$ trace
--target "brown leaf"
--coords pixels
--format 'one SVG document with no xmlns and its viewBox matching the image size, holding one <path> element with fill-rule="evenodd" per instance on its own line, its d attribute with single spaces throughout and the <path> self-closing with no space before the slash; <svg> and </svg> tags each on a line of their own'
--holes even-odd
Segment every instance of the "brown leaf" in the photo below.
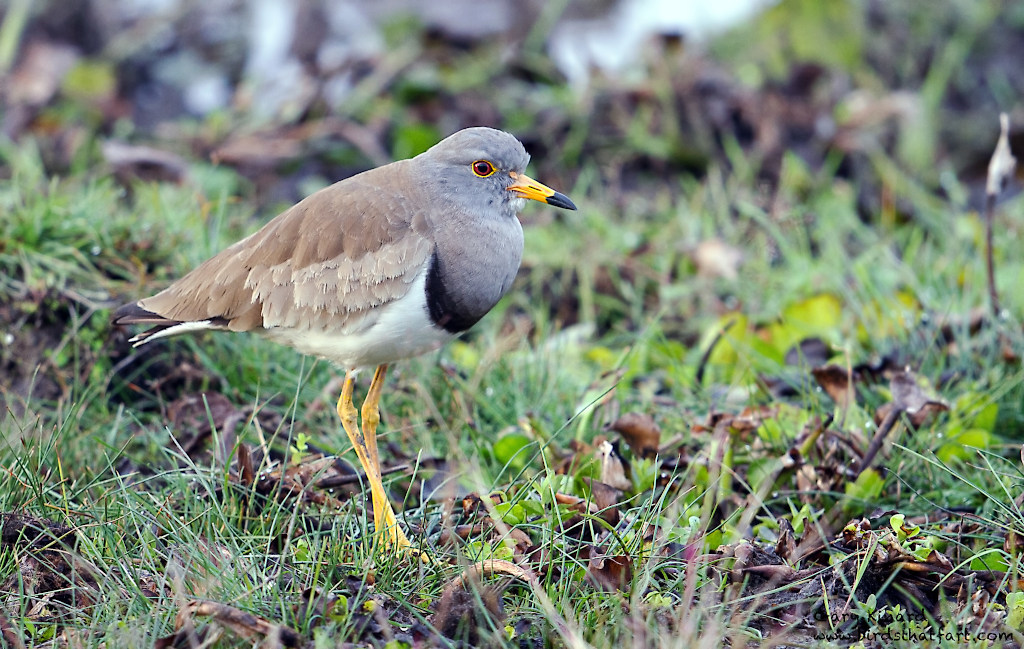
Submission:
<svg viewBox="0 0 1024 649">
<path fill-rule="evenodd" d="M 478 523 L 471 525 L 457 525 L 453 527 L 446 527 L 438 538 L 437 545 L 444 546 L 450 546 L 461 547 L 465 541 L 472 537 L 482 535 L 488 526 L 484 523 Z"/>
<path fill-rule="evenodd" d="M 304 642 L 298 632 L 284 625 L 274 623 L 264 618 L 228 605 L 210 601 L 192 600 L 181 609 L 176 618 L 177 633 L 160 640 L 166 642 L 191 625 L 191 618 L 198 616 L 211 617 L 237 635 L 246 640 L 261 640 L 261 647 L 269 648 L 286 647 L 300 647 Z M 173 643 L 161 646 L 175 646 Z"/>
<path fill-rule="evenodd" d="M 286 161 L 298 158 L 302 153 L 302 142 L 289 134 L 259 133 L 240 135 L 228 140 L 211 153 L 211 160 L 216 164 L 224 164 L 234 166 L 242 165 L 263 168 L 271 168 Z"/>
<path fill-rule="evenodd" d="M 796 473 L 797 489 L 802 502 L 811 502 L 815 499 L 813 494 L 818 490 L 818 475 L 814 467 L 809 464 L 803 464 L 798 468 Z"/>
<path fill-rule="evenodd" d="M 595 505 L 598 514 L 606 521 L 612 525 L 616 525 L 620 518 L 620 513 L 617 506 L 622 500 L 623 496 L 623 491 L 609 484 L 586 477 L 583 480 L 590 486 L 591 492 L 591 501 Z"/>
<path fill-rule="evenodd" d="M 319 626 L 336 613 L 335 609 L 343 602 L 329 591 L 325 592 L 318 588 L 308 588 L 303 590 L 298 604 L 294 605 L 295 619 L 300 620 L 311 620 L 311 627 Z"/>
<path fill-rule="evenodd" d="M 481 645 L 481 633 L 500 628 L 506 617 L 502 597 L 510 581 L 495 585 L 482 586 L 482 577 L 498 574 L 504 574 L 523 581 L 535 587 L 539 583 L 535 572 L 505 560 L 488 560 L 471 565 L 445 587 L 435 606 L 435 612 L 431 619 L 431 624 L 446 637 L 464 642 L 471 646 Z"/>
<path fill-rule="evenodd" d="M 507 537 L 515 542 L 514 555 L 517 559 L 521 559 L 526 552 L 532 545 L 532 540 L 527 532 L 520 528 L 516 527 L 509 530 Z"/>
<path fill-rule="evenodd" d="M 21 619 L 36 621 L 52 620 L 55 613 L 59 614 L 83 611 L 93 606 L 99 597 L 99 584 L 105 575 L 79 554 L 55 548 L 51 549 L 39 548 L 40 551 L 13 552 L 14 563 L 0 583 L 0 592 L 9 593 L 13 592 L 32 593 Z"/>
<path fill-rule="evenodd" d="M 588 562 L 586 574 L 589 581 L 602 590 L 628 592 L 633 574 L 633 566 L 631 558 L 627 555 L 608 555 L 604 554 L 592 545 L 589 549 L 590 557 Z"/>
<path fill-rule="evenodd" d="M 908 370 L 892 374 L 890 381 L 890 388 L 893 398 L 893 405 L 909 415 L 912 423 L 915 427 L 920 427 L 931 417 L 940 412 L 949 411 L 949 406 L 941 400 L 929 397 L 917 380 L 916 375 Z"/>
<path fill-rule="evenodd" d="M 598 531 L 597 527 L 591 519 L 598 517 L 598 508 L 592 500 L 585 499 L 572 495 L 559 492 L 554 494 L 555 502 L 559 504 L 568 505 L 569 509 L 577 513 L 568 519 L 562 521 L 562 529 L 565 534 L 579 540 L 590 540 Z"/>
<path fill-rule="evenodd" d="M 105 160 L 112 168 L 119 181 L 125 184 L 134 181 L 182 183 L 188 178 L 188 168 L 184 159 L 173 153 L 152 147 L 128 144 L 114 140 L 107 140 L 102 143 L 101 150 Z"/>
<path fill-rule="evenodd" d="M 462 500 L 462 509 L 465 516 L 473 517 L 482 512 L 486 515 L 486 509 L 483 505 L 483 502 L 479 494 L 472 492 L 464 497 Z"/>
<path fill-rule="evenodd" d="M 431 619 L 431 624 L 443 635 L 447 638 L 465 643 L 469 646 L 478 646 L 495 630 L 501 628 L 506 617 L 502 598 L 504 587 L 498 586 L 481 587 L 478 583 L 465 588 L 445 591 L 437 602 L 434 614 Z"/>
<path fill-rule="evenodd" d="M 740 414 L 733 416 L 727 417 L 727 422 L 719 422 L 719 426 L 727 426 L 729 430 L 737 434 L 752 433 L 756 432 L 762 425 L 766 419 L 772 419 L 778 417 L 778 407 L 773 405 L 745 407 Z"/>
<path fill-rule="evenodd" d="M 646 458 L 653 458 L 658 454 L 661 438 L 661 429 L 649 414 L 632 412 L 622 415 L 608 427 L 620 434 L 635 455 Z"/>
<path fill-rule="evenodd" d="M 339 459 L 332 457 L 325 457 L 318 454 L 309 454 L 298 464 L 281 467 L 261 474 L 260 479 L 256 481 L 256 490 L 263 494 L 275 493 L 279 497 L 295 497 L 302 501 L 335 507 L 341 506 L 335 497 L 318 491 L 322 481 L 332 477 L 338 470 Z"/>
<path fill-rule="evenodd" d="M 238 474 L 240 483 L 247 488 L 251 488 L 255 480 L 255 475 L 251 452 L 247 444 L 240 443 L 237 449 L 236 456 L 238 468 Z"/>
<path fill-rule="evenodd" d="M 604 483 L 584 477 L 584 481 L 591 485 L 591 497 L 587 499 L 559 492 L 554 495 L 556 503 L 567 505 L 582 516 L 573 518 L 566 522 L 566 527 L 570 528 L 581 523 L 585 516 L 594 516 L 599 517 L 612 525 L 616 525 L 620 518 L 620 513 L 616 505 L 620 502 L 623 495 L 622 491 Z"/>
<path fill-rule="evenodd" d="M 846 368 L 833 364 L 813 368 L 812 374 L 817 382 L 836 403 L 844 409 L 850 406 L 855 397 L 855 392 L 851 387 L 852 379 Z"/>
<path fill-rule="evenodd" d="M 303 460 L 297 464 L 289 465 L 284 472 L 284 476 L 305 487 L 316 483 L 329 471 L 334 467 L 335 462 L 335 458 L 331 456 L 322 456 L 315 454 L 310 454 L 303 457 Z"/>
<path fill-rule="evenodd" d="M 1004 539 L 1003 550 L 1012 556 L 1018 556 L 1024 553 L 1024 536 L 1012 529 L 1010 529 L 1004 533 Z"/>
<path fill-rule="evenodd" d="M 901 410 L 910 413 L 917 412 L 928 400 L 916 379 L 915 375 L 908 370 L 894 373 L 890 379 L 890 388 L 895 406 Z"/>
<path fill-rule="evenodd" d="M 776 554 L 785 561 L 791 561 L 795 556 L 796 545 L 795 532 L 788 518 L 781 518 L 779 521 L 780 532 L 775 548 Z"/>
</svg>

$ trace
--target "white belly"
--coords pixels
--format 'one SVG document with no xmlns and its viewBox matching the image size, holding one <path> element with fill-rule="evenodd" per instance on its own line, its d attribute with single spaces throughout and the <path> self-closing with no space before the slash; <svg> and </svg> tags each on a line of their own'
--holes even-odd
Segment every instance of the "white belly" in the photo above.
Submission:
<svg viewBox="0 0 1024 649">
<path fill-rule="evenodd" d="M 421 273 L 405 296 L 375 309 L 361 324 L 349 327 L 349 331 L 278 328 L 267 329 L 264 335 L 277 342 L 290 346 L 303 353 L 323 358 L 337 364 L 344 369 L 371 367 L 419 355 L 437 349 L 455 336 L 431 323 L 425 301 L 425 273 Z"/>
</svg>

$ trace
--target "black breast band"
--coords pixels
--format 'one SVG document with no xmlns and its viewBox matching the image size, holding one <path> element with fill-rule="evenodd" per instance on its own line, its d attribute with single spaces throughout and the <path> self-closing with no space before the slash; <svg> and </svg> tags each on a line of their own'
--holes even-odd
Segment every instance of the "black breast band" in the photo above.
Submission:
<svg viewBox="0 0 1024 649">
<path fill-rule="evenodd" d="M 467 312 L 454 298 L 449 288 L 445 283 L 443 264 L 435 251 L 430 260 L 425 288 L 425 298 L 431 321 L 437 326 L 453 334 L 457 334 L 467 330 L 480 320 L 483 314 L 478 315 L 474 313 Z"/>
</svg>

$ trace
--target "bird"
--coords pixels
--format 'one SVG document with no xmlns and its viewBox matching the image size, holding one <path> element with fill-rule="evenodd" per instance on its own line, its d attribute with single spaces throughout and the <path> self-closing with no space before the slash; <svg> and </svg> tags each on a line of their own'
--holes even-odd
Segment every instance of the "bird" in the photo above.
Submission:
<svg viewBox="0 0 1024 649">
<path fill-rule="evenodd" d="M 302 353 L 327 360 L 346 372 L 336 411 L 353 446 L 370 488 L 375 531 L 388 547 L 411 552 L 414 548 L 399 524 L 383 484 L 376 435 L 380 419 L 379 406 L 388 367 L 395 362 L 432 351 L 476 324 L 510 290 L 522 259 L 524 236 L 518 214 L 529 199 L 567 210 L 578 209 L 568 197 L 525 174 L 530 157 L 516 136 L 489 127 L 472 127 L 455 132 L 421 154 L 362 172 L 315 192 L 266 223 L 254 233 L 221 251 L 154 295 L 118 307 L 110 317 L 114 326 L 141 325 L 150 327 L 129 340 L 135 348 L 169 336 L 206 331 L 253 332 Z M 358 370 L 376 368 L 359 413 L 352 399 Z"/>
</svg>

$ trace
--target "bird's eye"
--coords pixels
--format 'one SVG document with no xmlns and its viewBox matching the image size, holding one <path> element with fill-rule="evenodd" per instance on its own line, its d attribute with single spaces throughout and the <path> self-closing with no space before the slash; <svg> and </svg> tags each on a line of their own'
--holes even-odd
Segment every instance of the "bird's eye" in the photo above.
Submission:
<svg viewBox="0 0 1024 649">
<path fill-rule="evenodd" d="M 477 177 L 485 178 L 495 173 L 496 170 L 494 166 L 491 162 L 484 160 L 478 160 L 471 164 L 473 172 Z"/>
</svg>

